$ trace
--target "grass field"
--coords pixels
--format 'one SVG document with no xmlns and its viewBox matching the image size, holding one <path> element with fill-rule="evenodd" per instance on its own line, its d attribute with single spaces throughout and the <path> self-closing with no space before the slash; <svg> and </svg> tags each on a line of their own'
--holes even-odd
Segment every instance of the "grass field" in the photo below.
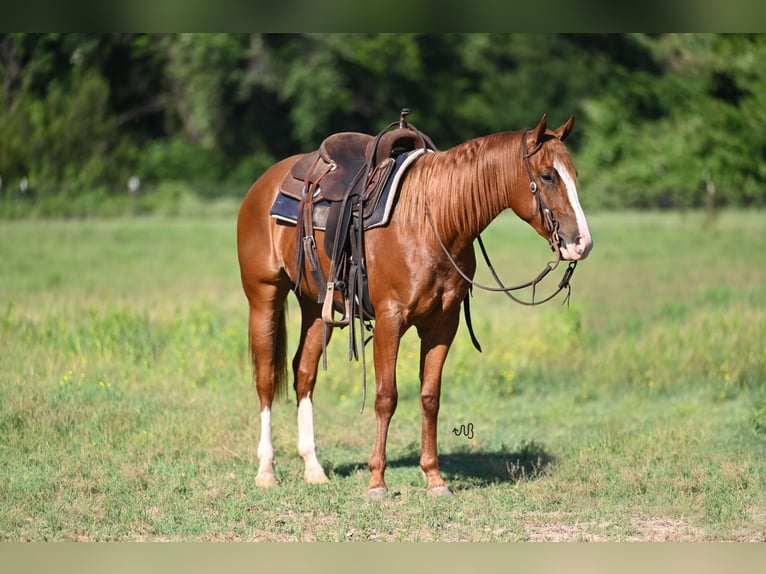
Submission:
<svg viewBox="0 0 766 574">
<path fill-rule="evenodd" d="M 406 335 L 399 364 L 400 400 L 389 438 L 388 500 L 370 504 L 364 497 L 375 427 L 371 396 L 362 414 L 360 365 L 346 362 L 345 330 L 338 332 L 317 388 L 315 417 L 319 456 L 331 478 L 329 485 L 306 486 L 296 447 L 295 405 L 291 398 L 275 406 L 273 427 L 279 487 L 267 491 L 254 487 L 259 418 L 246 347 L 246 303 L 238 280 L 233 213 L 208 217 L 0 222 L 0 541 L 18 540 L 511 541 L 540 540 L 766 540 L 766 255 L 766 213 L 724 211 L 712 223 L 699 213 L 602 213 L 589 216 L 596 248 L 574 275 L 571 306 L 519 307 L 498 294 L 474 293 L 474 323 L 485 352 L 475 353 L 462 326 L 446 366 L 439 429 L 442 470 L 457 496 L 447 499 L 429 498 L 418 466 L 419 426 L 416 337 Z M 502 216 L 484 235 L 497 269 L 508 282 L 524 281 L 538 272 L 550 256 L 546 243 L 513 216 Z M 291 306 L 291 347 L 295 348 L 297 305 Z M 462 425 L 472 430 L 471 438 L 451 432 Z"/>
</svg>

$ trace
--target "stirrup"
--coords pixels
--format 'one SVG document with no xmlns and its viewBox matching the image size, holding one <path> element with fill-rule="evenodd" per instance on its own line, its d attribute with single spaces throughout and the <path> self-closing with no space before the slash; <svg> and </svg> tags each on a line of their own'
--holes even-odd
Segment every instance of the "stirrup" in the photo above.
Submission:
<svg viewBox="0 0 766 574">
<path fill-rule="evenodd" d="M 343 317 L 337 321 L 334 317 L 334 295 L 336 288 L 336 282 L 332 281 L 328 281 L 326 287 L 326 291 L 322 309 L 322 319 L 326 325 L 343 327 L 349 325 L 351 319 L 350 306 L 348 299 L 344 299 L 345 312 Z"/>
</svg>

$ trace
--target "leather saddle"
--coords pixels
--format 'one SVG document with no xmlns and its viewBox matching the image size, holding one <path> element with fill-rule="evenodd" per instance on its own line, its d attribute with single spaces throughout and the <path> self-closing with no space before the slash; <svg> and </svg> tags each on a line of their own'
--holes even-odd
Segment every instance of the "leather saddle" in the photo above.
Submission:
<svg viewBox="0 0 766 574">
<path fill-rule="evenodd" d="M 375 208 L 386 184 L 393 174 L 397 155 L 419 149 L 436 150 L 432 140 L 405 120 L 410 111 L 405 108 L 401 112 L 399 121 L 391 124 L 376 136 L 355 132 L 343 132 L 332 134 L 322 141 L 319 149 L 305 155 L 292 168 L 280 184 L 280 192 L 300 201 L 297 229 L 297 257 L 299 273 L 295 283 L 298 290 L 306 265 L 317 288 L 319 303 L 323 303 L 323 321 L 329 325 L 340 326 L 353 325 L 354 316 L 362 321 L 374 318 L 374 312 L 367 293 L 363 240 L 366 218 Z M 330 277 L 325 278 L 319 262 L 314 235 L 315 224 L 325 228 L 324 248 L 331 261 Z M 336 311 L 343 315 L 337 321 L 333 315 Z"/>
<path fill-rule="evenodd" d="M 388 164 L 400 153 L 417 149 L 436 149 L 428 136 L 408 126 L 382 132 L 376 137 L 368 134 L 353 132 L 341 132 L 328 136 L 321 144 L 318 150 L 307 154 L 293 166 L 290 172 L 281 182 L 280 191 L 301 201 L 309 188 L 321 187 L 322 198 L 332 202 L 340 202 L 347 195 L 360 190 L 364 181 L 364 188 L 369 188 L 371 183 L 377 184 L 386 176 L 385 172 L 380 166 Z M 365 168 L 372 168 L 374 181 L 366 181 L 359 172 Z M 379 173 L 375 174 L 375 167 Z"/>
</svg>

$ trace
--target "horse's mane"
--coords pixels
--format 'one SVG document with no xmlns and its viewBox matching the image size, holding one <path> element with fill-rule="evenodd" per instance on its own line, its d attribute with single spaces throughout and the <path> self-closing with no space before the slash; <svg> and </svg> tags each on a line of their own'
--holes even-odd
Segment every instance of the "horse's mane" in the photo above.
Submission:
<svg viewBox="0 0 766 574">
<path fill-rule="evenodd" d="M 500 212 L 509 207 L 508 188 L 517 179 L 521 155 L 521 132 L 503 132 L 470 140 L 445 151 L 429 153 L 417 160 L 409 171 L 400 194 L 398 210 L 412 223 L 418 225 L 428 225 L 425 212 L 426 203 L 440 235 L 448 236 L 457 231 L 479 234 Z"/>
</svg>

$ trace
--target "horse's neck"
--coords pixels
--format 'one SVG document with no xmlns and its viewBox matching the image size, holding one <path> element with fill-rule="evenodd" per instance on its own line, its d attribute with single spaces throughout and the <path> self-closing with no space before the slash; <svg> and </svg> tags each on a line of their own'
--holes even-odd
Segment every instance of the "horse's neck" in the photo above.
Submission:
<svg viewBox="0 0 766 574">
<path fill-rule="evenodd" d="M 453 242 L 471 242 L 503 211 L 511 206 L 510 197 L 512 190 L 519 187 L 521 179 L 521 135 L 517 132 L 505 132 L 471 140 L 444 152 L 437 152 L 431 157 L 424 158 L 427 162 L 422 192 L 435 226 L 444 238 Z"/>
</svg>

